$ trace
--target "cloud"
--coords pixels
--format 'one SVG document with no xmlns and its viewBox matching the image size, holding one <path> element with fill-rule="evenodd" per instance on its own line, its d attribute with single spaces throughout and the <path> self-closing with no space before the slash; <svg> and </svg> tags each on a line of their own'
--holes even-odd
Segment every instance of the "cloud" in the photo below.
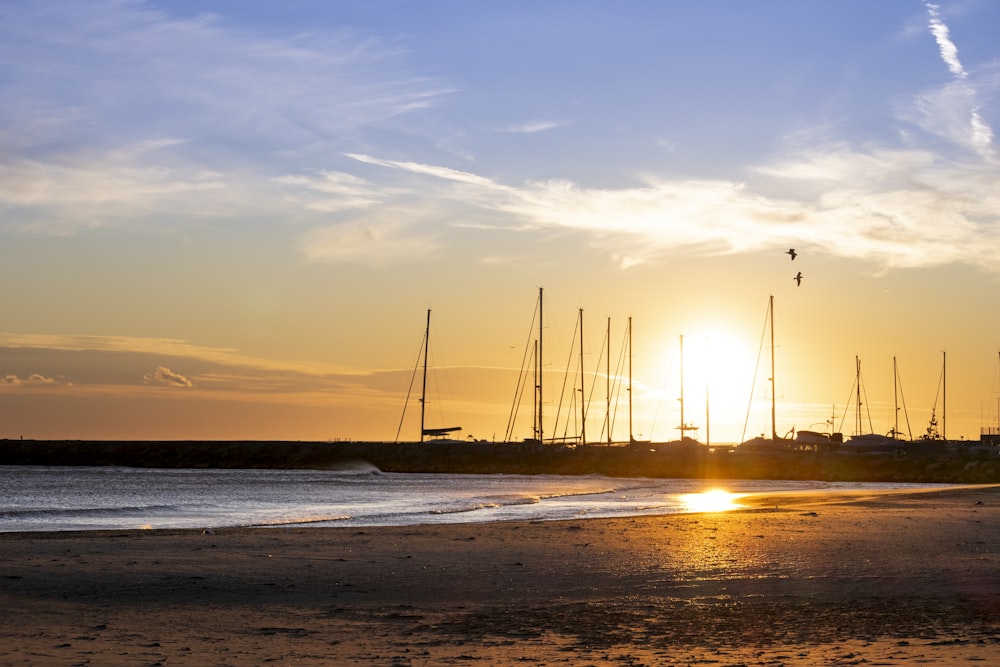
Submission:
<svg viewBox="0 0 1000 667">
<path fill-rule="evenodd" d="M 61 157 L 58 162 L 15 159 L 0 162 L 0 202 L 20 210 L 48 211 L 47 216 L 29 216 L 25 220 L 47 219 L 45 223 L 31 222 L 33 229 L 57 230 L 70 228 L 102 226 L 174 207 L 175 212 L 197 214 L 198 210 L 192 203 L 200 199 L 192 195 L 222 188 L 224 184 L 217 174 L 138 165 L 127 161 L 128 151 L 115 150 L 111 153 Z"/>
<path fill-rule="evenodd" d="M 380 266 L 399 260 L 411 260 L 429 255 L 439 246 L 426 232 L 419 234 L 413 233 L 410 225 L 392 219 L 368 218 L 364 220 L 314 228 L 306 234 L 303 244 L 303 251 L 308 259 L 335 262 L 347 261 L 364 263 Z"/>
<path fill-rule="evenodd" d="M 472 173 L 441 166 L 408 161 L 397 161 L 377 158 L 369 155 L 353 153 L 346 154 L 346 156 L 364 163 L 406 171 L 421 175 L 426 175 L 449 181 L 506 192 L 512 191 L 512 189 L 485 177 Z"/>
<path fill-rule="evenodd" d="M 112 355 L 129 355 L 174 357 L 203 364 L 246 368 L 258 372 L 286 372 L 317 375 L 351 372 L 343 368 L 314 364 L 298 364 L 287 362 L 276 363 L 272 361 L 244 355 L 230 348 L 216 348 L 195 345 L 183 340 L 164 338 L 146 338 L 126 336 L 104 336 L 37 334 L 20 334 L 0 332 L 0 350 L 42 350 L 66 352 L 104 353 Z"/>
<path fill-rule="evenodd" d="M 992 155 L 993 130 L 981 115 L 975 86 L 971 85 L 969 75 L 958 57 L 958 49 L 950 37 L 950 31 L 942 19 L 939 5 L 927 2 L 926 6 L 929 16 L 929 26 L 939 48 L 940 57 L 957 81 L 935 93 L 918 98 L 916 107 L 925 113 L 925 122 L 920 123 L 924 128 L 940 134 L 941 120 L 945 120 L 945 133 L 962 143 L 967 143 L 972 148 L 984 156 Z M 959 119 L 951 118 L 957 114 Z"/>
<path fill-rule="evenodd" d="M 436 190 L 432 181 L 423 186 L 424 195 L 492 212 L 495 227 L 522 232 L 553 230 L 582 232 L 625 268 L 680 251 L 704 255 L 745 252 L 780 246 L 793 239 L 801 246 L 812 245 L 839 256 L 863 259 L 880 268 L 931 266 L 960 261 L 996 270 L 992 257 L 979 251 L 983 247 L 997 247 L 1000 224 L 1000 194 L 995 187 L 1000 169 L 989 161 L 956 162 L 926 150 L 876 147 L 857 148 L 845 143 L 805 148 L 772 163 L 752 167 L 755 188 L 744 182 L 721 180 L 672 180 L 646 176 L 638 186 L 625 188 L 587 188 L 568 181 L 553 180 L 509 186 L 478 175 L 443 167 L 362 156 L 365 162 L 438 180 L 446 187 Z M 310 257 L 342 262 L 356 252 L 361 260 L 376 258 L 380 246 L 396 257 L 406 256 L 409 250 L 434 251 L 429 239 L 420 240 L 411 229 L 398 239 L 393 225 L 366 227 L 360 222 L 308 241 Z M 471 230 L 482 225 L 462 225 Z"/>
<path fill-rule="evenodd" d="M 384 191 L 364 179 L 348 173 L 331 171 L 322 171 L 315 176 L 292 175 L 275 178 L 275 182 L 301 193 L 291 197 L 292 201 L 298 201 L 311 210 L 323 213 L 331 213 L 349 210 L 370 208 L 382 201 L 389 192 Z"/>
<path fill-rule="evenodd" d="M 618 187 L 591 186 L 556 177 L 520 182 L 436 163 L 438 159 L 386 159 L 373 148 L 388 121 L 436 106 L 455 90 L 410 68 L 404 43 L 344 29 L 287 34 L 232 28 L 211 14 L 177 19 L 145 2 L 60 3 L 42 0 L 0 10 L 0 58 L 10 66 L 0 86 L 0 207 L 3 223 L 46 233 L 71 233 L 79 228 L 126 224 L 201 224 L 207 218 L 304 222 L 299 239 L 303 255 L 311 261 L 358 262 L 379 266 L 449 251 L 449 233 L 460 227 L 470 234 L 498 230 L 527 235 L 576 233 L 626 268 L 675 253 L 709 254 L 747 252 L 784 244 L 790 236 L 838 255 L 865 259 L 879 266 L 929 266 L 958 260 L 996 270 L 984 247 L 997 247 L 997 166 L 990 120 L 999 77 L 982 67 L 965 67 L 938 5 L 925 2 L 928 29 L 950 74 L 947 83 L 903 100 L 896 111 L 901 138 L 897 146 L 828 141 L 796 146 L 772 158 L 735 166 L 728 177 L 673 179 L 657 173 L 620 174 Z M 534 119 L 503 127 L 505 132 L 534 133 L 565 126 L 566 122 Z M 503 263 L 503 248 L 490 242 L 482 260 Z"/>
<path fill-rule="evenodd" d="M 168 368 L 160 366 L 154 372 L 144 374 L 144 383 L 148 385 L 154 385 L 172 387 L 190 388 L 194 386 L 192 382 L 187 378 L 179 374 L 172 371 Z"/>
<path fill-rule="evenodd" d="M 533 120 L 521 124 L 509 126 L 502 131 L 517 134 L 532 134 L 562 127 L 564 127 L 569 124 L 560 122 L 543 120 Z"/>
<path fill-rule="evenodd" d="M 924 267 L 960 262 L 998 271 L 990 253 L 981 250 L 1000 246 L 1000 168 L 992 148 L 993 135 L 976 88 L 998 85 L 988 71 L 974 77 L 965 70 L 936 5 L 927 4 L 931 28 L 942 56 L 955 78 L 934 89 L 922 91 L 898 107 L 897 120 L 927 133 L 906 131 L 899 145 L 851 142 L 811 137 L 768 160 L 746 165 L 741 179 L 670 179 L 655 175 L 636 176 L 636 185 L 616 188 L 587 187 L 561 179 L 509 184 L 473 172 L 437 165 L 348 152 L 349 159 L 391 170 L 376 181 L 384 188 L 402 187 L 422 194 L 421 206 L 409 208 L 407 198 L 387 194 L 380 206 L 395 206 L 397 219 L 422 221 L 424 225 L 389 225 L 382 219 L 359 216 L 330 236 L 316 235 L 305 242 L 311 258 L 344 262 L 357 250 L 357 260 L 372 262 L 379 258 L 379 246 L 392 258 L 406 257 L 408 245 L 430 254 L 440 247 L 441 220 L 463 219 L 454 225 L 470 230 L 501 229 L 524 234 L 552 231 L 578 232 L 625 268 L 680 252 L 703 255 L 748 252 L 784 245 L 790 239 L 837 256 L 865 260 L 875 271 L 895 267 Z M 504 262 L 491 245 L 483 261 Z M 455 212 L 476 209 L 475 220 Z M 436 222 L 427 212 L 440 213 Z"/>
<path fill-rule="evenodd" d="M 361 370 L 314 362 L 300 364 L 243 356 L 232 351 L 200 347 L 176 340 L 113 337 L 0 334 L 0 365 L 16 371 L 0 377 L 0 388 L 22 391 L 30 386 L 55 385 L 72 388 L 73 395 L 128 399 L 143 393 L 162 396 L 162 388 L 187 389 L 197 388 L 198 400 L 327 406 L 362 401 L 367 406 L 391 403 L 398 406 L 399 394 L 411 376 L 412 369 Z M 18 370 L 25 367 L 46 368 L 45 373 L 32 373 Z M 72 383 L 62 380 L 63 376 L 74 378 Z M 172 369 L 186 368 L 183 374 Z"/>
<path fill-rule="evenodd" d="M 39 373 L 31 373 L 26 378 L 22 379 L 16 375 L 10 374 L 3 376 L 0 380 L 0 384 L 11 385 L 20 385 L 24 384 L 37 385 L 46 385 L 57 384 L 56 380 Z"/>
<path fill-rule="evenodd" d="M 325 154 L 347 134 L 432 106 L 451 89 L 409 71 L 401 44 L 344 29 L 290 34 L 234 28 L 210 14 L 177 19 L 147 3 L 98 0 L 84 3 L 43 0 L 0 10 L 0 58 L 6 65 L 0 88 L 0 200 L 5 222 L 40 232 L 63 234 L 75 228 L 150 221 L 184 222 L 205 217 L 242 218 L 271 211 L 280 216 L 271 187 L 275 173 L 291 171 L 280 164 L 301 165 L 311 154 Z M 330 208 L 329 200 L 308 202 L 321 212 Z"/>
<path fill-rule="evenodd" d="M 941 19 L 938 5 L 927 2 L 925 4 L 930 17 L 929 26 L 939 48 L 941 58 L 952 74 L 961 79 L 967 78 L 967 74 L 958 57 L 958 49 L 950 38 L 950 30 Z"/>
</svg>

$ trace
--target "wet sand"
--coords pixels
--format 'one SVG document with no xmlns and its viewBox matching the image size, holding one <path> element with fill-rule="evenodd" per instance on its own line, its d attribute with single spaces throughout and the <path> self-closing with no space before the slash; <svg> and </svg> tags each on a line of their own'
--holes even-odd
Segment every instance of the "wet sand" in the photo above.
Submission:
<svg viewBox="0 0 1000 667">
<path fill-rule="evenodd" d="M 825 665 L 1000 664 L 1000 486 L 909 493 L 771 496 L 729 513 L 640 518 L 363 529 L 321 528 L 23 534 L 0 534 L 0 665 Z"/>
</svg>

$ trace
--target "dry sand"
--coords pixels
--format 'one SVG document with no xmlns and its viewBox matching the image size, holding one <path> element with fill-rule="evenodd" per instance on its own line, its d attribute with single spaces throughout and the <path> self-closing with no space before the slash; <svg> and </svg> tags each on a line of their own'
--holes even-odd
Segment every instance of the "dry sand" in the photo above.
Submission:
<svg viewBox="0 0 1000 667">
<path fill-rule="evenodd" d="M 352 529 L 247 529 L 215 531 L 140 531 L 0 535 L 0 665 L 827 665 L 1000 664 L 1000 486 L 918 493 L 773 496 L 756 500 L 756 506 L 727 513 L 581 521 Z"/>
</svg>

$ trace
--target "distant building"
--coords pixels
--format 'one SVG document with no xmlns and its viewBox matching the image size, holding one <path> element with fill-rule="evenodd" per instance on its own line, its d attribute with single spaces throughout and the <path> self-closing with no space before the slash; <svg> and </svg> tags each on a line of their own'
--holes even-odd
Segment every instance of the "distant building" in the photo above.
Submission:
<svg viewBox="0 0 1000 667">
<path fill-rule="evenodd" d="M 996 446 L 1000 447 L 1000 427 L 983 427 L 981 430 L 981 434 L 980 438 L 981 444 L 986 445 Z"/>
</svg>

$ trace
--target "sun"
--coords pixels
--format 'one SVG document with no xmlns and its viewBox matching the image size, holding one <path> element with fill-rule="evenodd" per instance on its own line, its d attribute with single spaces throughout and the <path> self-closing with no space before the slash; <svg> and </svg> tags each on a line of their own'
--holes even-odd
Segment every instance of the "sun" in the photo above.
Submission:
<svg viewBox="0 0 1000 667">
<path fill-rule="evenodd" d="M 698 426 L 697 432 L 687 434 L 705 442 L 707 434 L 705 427 L 706 419 L 710 420 L 710 437 L 713 442 L 737 442 L 741 436 L 752 391 L 758 357 L 755 344 L 747 338 L 723 327 L 703 326 L 670 341 L 664 341 L 661 356 L 672 360 L 667 363 L 669 379 L 662 393 L 665 397 L 678 398 L 683 390 L 684 398 L 684 422 Z M 676 427 L 677 417 L 671 416 L 671 427 Z M 679 405 L 672 408 L 679 412 Z"/>
<path fill-rule="evenodd" d="M 681 500 L 687 510 L 691 512 L 722 512 L 732 510 L 742 506 L 735 501 L 743 495 L 736 494 L 720 489 L 713 489 L 698 493 L 681 494 Z"/>
</svg>

